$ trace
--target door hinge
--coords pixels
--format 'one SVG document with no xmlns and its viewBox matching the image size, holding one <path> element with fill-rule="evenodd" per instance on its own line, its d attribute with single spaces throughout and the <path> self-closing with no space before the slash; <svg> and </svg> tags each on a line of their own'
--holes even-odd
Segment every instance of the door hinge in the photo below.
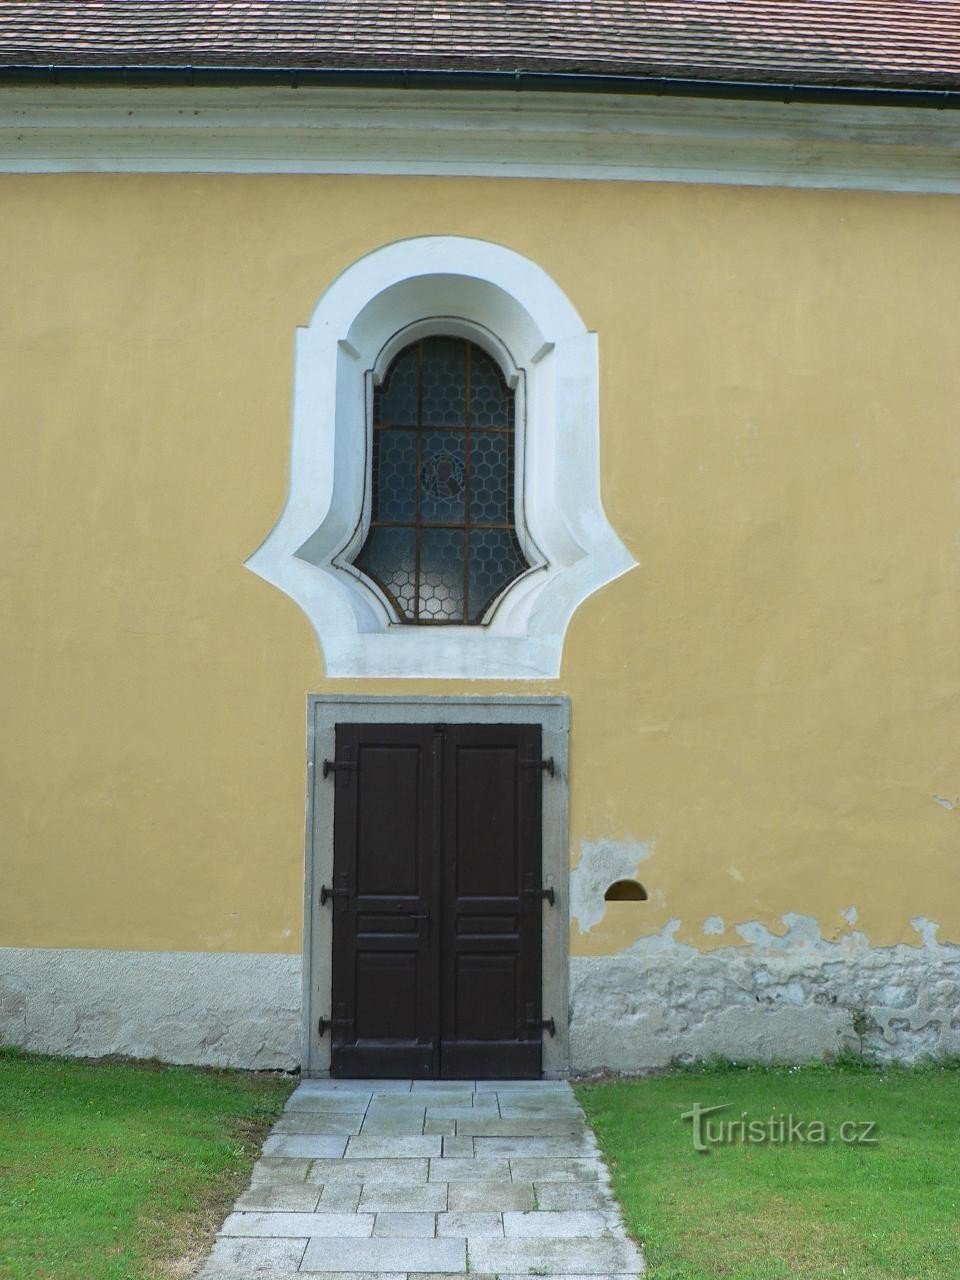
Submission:
<svg viewBox="0 0 960 1280">
<path fill-rule="evenodd" d="M 324 759 L 322 766 L 322 774 L 323 778 L 327 778 L 330 773 L 341 772 L 357 771 L 358 765 L 356 761 L 340 761 Z"/>
<path fill-rule="evenodd" d="M 526 1030 L 537 1030 L 546 1031 L 551 1037 L 555 1037 L 556 1033 L 556 1024 L 552 1017 L 547 1019 L 539 1020 L 535 1019 L 527 1021 L 524 1025 Z"/>
<path fill-rule="evenodd" d="M 333 1019 L 321 1016 L 318 1020 L 318 1033 L 322 1037 L 335 1026 L 341 1026 L 352 1027 L 352 1020 L 348 1018 Z"/>
<path fill-rule="evenodd" d="M 547 773 L 552 778 L 556 776 L 555 762 L 552 756 L 542 760 L 521 761 L 520 767 L 523 768 L 537 769 Z"/>
<path fill-rule="evenodd" d="M 548 887 L 539 889 L 527 889 L 522 891 L 522 896 L 527 897 L 537 897 L 547 902 L 553 907 L 556 903 L 556 895 L 554 887 Z"/>
<path fill-rule="evenodd" d="M 319 900 L 321 907 L 326 905 L 327 901 L 337 897 L 350 897 L 350 890 L 342 888 L 330 888 L 323 884 L 320 889 Z"/>
</svg>

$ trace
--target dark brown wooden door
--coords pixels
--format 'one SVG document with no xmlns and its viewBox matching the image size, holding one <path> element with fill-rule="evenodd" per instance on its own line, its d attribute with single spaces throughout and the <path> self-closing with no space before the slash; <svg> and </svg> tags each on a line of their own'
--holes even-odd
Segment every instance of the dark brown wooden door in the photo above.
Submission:
<svg viewBox="0 0 960 1280">
<path fill-rule="evenodd" d="M 535 1078 L 541 1074 L 541 746 L 539 726 L 523 725 L 338 725 L 335 782 L 332 1069 L 334 1076 Z"/>
</svg>

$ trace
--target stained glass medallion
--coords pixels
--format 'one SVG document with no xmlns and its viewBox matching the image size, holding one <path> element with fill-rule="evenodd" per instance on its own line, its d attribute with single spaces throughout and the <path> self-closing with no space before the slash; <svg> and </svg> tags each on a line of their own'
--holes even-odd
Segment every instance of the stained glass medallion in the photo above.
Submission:
<svg viewBox="0 0 960 1280">
<path fill-rule="evenodd" d="M 370 529 L 354 564 L 384 590 L 402 622 L 418 624 L 478 624 L 501 593 L 530 567 L 517 537 L 514 512 L 515 398 L 496 362 L 476 344 L 461 338 L 434 335 L 412 343 L 395 357 L 373 397 L 372 499 Z"/>
</svg>

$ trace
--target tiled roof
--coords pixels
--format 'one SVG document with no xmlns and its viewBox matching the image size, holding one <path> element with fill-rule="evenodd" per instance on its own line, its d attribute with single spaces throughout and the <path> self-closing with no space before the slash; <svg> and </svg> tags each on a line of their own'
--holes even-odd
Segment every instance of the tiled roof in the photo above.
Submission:
<svg viewBox="0 0 960 1280">
<path fill-rule="evenodd" d="M 0 66 L 82 67 L 315 68 L 511 71 L 827 85 L 960 89 L 960 0 L 81 0 L 0 0 Z"/>
</svg>

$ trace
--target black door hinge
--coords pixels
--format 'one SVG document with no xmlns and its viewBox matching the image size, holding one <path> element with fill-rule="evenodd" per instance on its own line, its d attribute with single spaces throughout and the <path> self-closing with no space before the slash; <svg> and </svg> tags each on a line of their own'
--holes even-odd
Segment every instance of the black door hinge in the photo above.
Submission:
<svg viewBox="0 0 960 1280">
<path fill-rule="evenodd" d="M 330 773 L 341 772 L 357 771 L 358 765 L 356 761 L 340 761 L 324 759 L 322 766 L 322 774 L 323 778 L 327 778 Z"/>
<path fill-rule="evenodd" d="M 526 1030 L 535 1030 L 546 1031 L 551 1037 L 555 1037 L 556 1033 L 556 1024 L 553 1018 L 539 1020 L 537 1019 L 529 1019 L 525 1021 L 523 1025 Z"/>
<path fill-rule="evenodd" d="M 321 1016 L 318 1020 L 318 1033 L 322 1037 L 335 1026 L 341 1026 L 352 1027 L 352 1020 L 348 1018 L 333 1019 Z"/>
<path fill-rule="evenodd" d="M 552 778 L 556 776 L 555 762 L 552 756 L 542 760 L 537 760 L 521 761 L 520 767 L 540 770 L 548 774 Z"/>
<path fill-rule="evenodd" d="M 552 906 L 556 904 L 556 895 L 554 887 L 546 887 L 548 888 L 522 890 L 523 897 L 538 897 L 547 902 Z"/>
<path fill-rule="evenodd" d="M 320 889 L 319 900 L 321 907 L 326 905 L 327 901 L 339 897 L 349 897 L 349 890 L 342 888 L 330 888 L 323 884 Z"/>
</svg>

